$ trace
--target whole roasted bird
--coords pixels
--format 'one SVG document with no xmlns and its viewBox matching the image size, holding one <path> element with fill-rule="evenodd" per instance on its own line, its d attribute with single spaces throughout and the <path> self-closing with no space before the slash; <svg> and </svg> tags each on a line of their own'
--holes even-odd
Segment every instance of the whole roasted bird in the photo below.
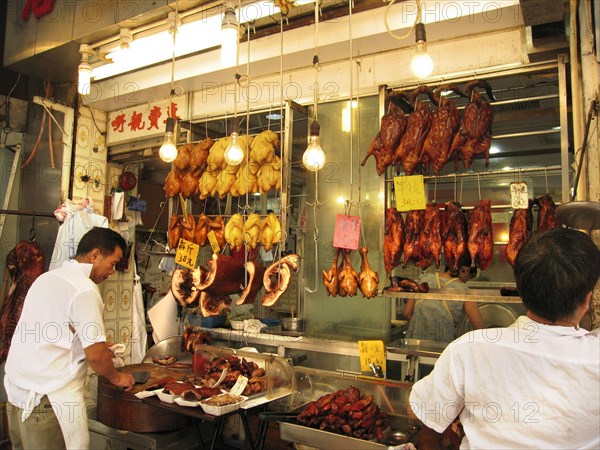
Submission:
<svg viewBox="0 0 600 450">
<path fill-rule="evenodd" d="M 531 208 L 532 202 L 530 201 L 527 209 L 519 209 L 515 210 L 510 221 L 509 232 L 509 239 L 506 248 L 506 256 L 510 265 L 514 267 L 514 264 L 519 251 L 523 244 L 532 236 L 533 216 Z"/>
<path fill-rule="evenodd" d="M 184 174 L 182 178 L 181 191 L 181 195 L 185 198 L 190 198 L 195 195 L 199 193 L 199 182 L 200 176 L 195 176 L 193 172 L 189 171 Z"/>
<path fill-rule="evenodd" d="M 203 213 L 199 215 L 199 216 L 196 222 L 196 237 L 195 241 L 198 245 L 202 246 L 206 245 L 208 232 L 210 231 L 210 218 Z"/>
<path fill-rule="evenodd" d="M 164 188 L 166 197 L 169 198 L 173 197 L 177 195 L 181 192 L 183 181 L 179 173 L 176 169 L 172 169 L 168 174 L 165 180 L 165 184 Z"/>
<path fill-rule="evenodd" d="M 483 199 L 476 205 L 471 213 L 469 225 L 469 232 L 468 247 L 471 259 L 471 267 L 477 266 L 482 270 L 486 270 L 492 261 L 493 257 L 493 239 L 491 209 L 491 200 L 487 199 Z"/>
<path fill-rule="evenodd" d="M 331 267 L 328 271 L 322 270 L 323 283 L 327 291 L 328 296 L 335 297 L 337 296 L 339 283 L 338 276 L 338 261 L 340 250 L 341 249 L 337 248 L 336 249 L 335 257 Z"/>
<path fill-rule="evenodd" d="M 342 265 L 339 269 L 338 280 L 338 293 L 341 297 L 352 296 L 356 295 L 359 280 L 357 272 L 353 269 L 351 261 L 351 250 L 345 249 L 344 248 L 343 253 Z"/>
<path fill-rule="evenodd" d="M 391 94 L 388 98 L 388 108 L 386 113 L 381 119 L 381 126 L 378 133 L 369 146 L 367 153 L 361 164 L 363 167 L 371 155 L 375 157 L 377 173 L 380 176 L 385 172 L 386 168 L 393 164 L 395 157 L 395 152 L 406 129 L 407 124 L 407 120 L 405 115 L 401 108 L 394 103 L 395 98 L 401 99 L 403 94 Z"/>
<path fill-rule="evenodd" d="M 181 230 L 182 232 L 181 237 L 189 242 L 196 243 L 196 222 L 194 216 L 190 214 L 186 214 L 188 215 L 181 221 L 181 226 L 182 226 Z"/>
<path fill-rule="evenodd" d="M 465 107 L 461 125 L 452 142 L 451 153 L 460 152 L 465 169 L 470 167 L 475 157 L 480 154 L 484 154 L 485 158 L 485 167 L 489 162 L 489 151 L 491 144 L 491 130 L 493 119 L 493 111 L 491 106 L 488 101 L 475 90 L 476 87 L 484 88 L 490 100 L 495 101 L 491 87 L 488 83 L 483 80 L 473 80 L 466 85 L 466 92 L 471 100 Z"/>
<path fill-rule="evenodd" d="M 534 201 L 535 204 L 539 206 L 537 217 L 537 225 L 536 232 L 541 232 L 548 231 L 561 226 L 560 220 L 558 218 L 555 214 L 555 204 L 550 196 L 547 194 L 537 197 Z"/>
<path fill-rule="evenodd" d="M 367 258 L 368 250 L 366 247 L 362 247 L 360 250 L 362 260 L 361 265 L 361 270 L 359 274 L 359 287 L 364 297 L 369 298 L 374 297 L 378 287 L 379 281 L 379 276 L 377 272 L 373 271 L 369 263 Z"/>
<path fill-rule="evenodd" d="M 5 362 L 9 351 L 12 338 L 21 314 L 25 298 L 30 287 L 33 283 L 44 271 L 45 261 L 42 248 L 35 242 L 25 240 L 20 242 L 8 253 L 6 261 L 6 268 L 10 276 L 10 285 L 8 293 L 3 302 L 0 311 L 0 364 Z"/>
<path fill-rule="evenodd" d="M 451 91 L 460 96 L 467 97 L 467 95 L 460 91 L 454 84 L 440 85 L 434 92 L 434 96 L 440 106 L 431 114 L 431 126 L 423 145 L 422 159 L 427 173 L 431 164 L 435 173 L 439 174 L 442 168 L 448 161 L 451 155 L 450 151 L 453 139 L 457 132 L 460 126 L 461 118 L 460 112 L 457 108 L 455 102 L 447 98 L 442 96 L 442 92 L 446 92 Z"/>
<path fill-rule="evenodd" d="M 207 160 L 209 153 L 210 149 L 214 144 L 213 138 L 207 137 L 201 141 L 193 147 L 191 153 L 189 166 L 191 171 L 196 178 L 199 178 L 207 167 Z"/>
<path fill-rule="evenodd" d="M 176 248 L 181 237 L 182 233 L 182 217 L 175 213 L 172 216 L 169 223 L 168 232 L 168 244 L 170 249 L 172 250 Z"/>
<path fill-rule="evenodd" d="M 431 90 L 426 86 L 421 86 L 411 93 L 411 100 L 415 105 L 414 111 L 409 115 L 407 126 L 400 143 L 395 152 L 395 159 L 398 173 L 401 166 L 406 175 L 411 175 L 421 162 L 423 145 L 431 126 L 431 109 L 428 104 L 418 101 L 418 96 L 424 93 L 428 95 L 433 104 L 435 99 Z"/>
<path fill-rule="evenodd" d="M 404 241 L 404 222 L 401 213 L 396 210 L 396 208 L 387 208 L 385 216 L 385 229 L 383 249 L 384 257 L 384 267 L 387 274 L 391 273 L 395 267 L 399 265 L 402 253 Z"/>
<path fill-rule="evenodd" d="M 440 258 L 442 247 L 442 240 L 441 236 L 442 230 L 441 219 L 442 221 L 441 213 L 436 204 L 428 204 L 423 215 L 423 225 L 418 238 L 418 258 L 416 265 L 421 268 L 425 269 L 430 266 L 432 262 L 435 262 L 435 267 L 439 268 L 440 262 Z"/>
<path fill-rule="evenodd" d="M 450 201 L 445 204 L 445 217 L 442 236 L 444 251 L 445 263 L 451 270 L 456 271 L 463 265 L 467 265 L 463 263 L 468 255 L 468 222 L 467 217 L 459 203 Z"/>
<path fill-rule="evenodd" d="M 409 211 L 406 217 L 404 231 L 405 229 L 405 238 L 403 248 L 403 262 L 402 267 L 406 268 L 408 264 L 411 260 L 416 263 L 420 257 L 419 237 L 424 223 L 425 210 L 413 210 L 413 211 Z"/>
</svg>

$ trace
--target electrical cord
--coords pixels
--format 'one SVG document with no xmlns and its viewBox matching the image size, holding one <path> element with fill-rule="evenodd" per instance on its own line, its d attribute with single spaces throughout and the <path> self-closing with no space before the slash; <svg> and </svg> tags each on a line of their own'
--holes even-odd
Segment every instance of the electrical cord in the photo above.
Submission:
<svg viewBox="0 0 600 450">
<path fill-rule="evenodd" d="M 397 40 L 402 40 L 407 38 L 412 32 L 415 28 L 416 24 L 420 22 L 421 12 L 421 0 L 415 0 L 417 7 L 417 11 L 414 23 L 410 29 L 405 35 L 399 36 L 392 32 L 388 22 L 388 17 L 389 11 L 394 4 L 396 0 L 391 0 L 386 8 L 384 15 L 384 23 L 387 33 Z"/>
</svg>

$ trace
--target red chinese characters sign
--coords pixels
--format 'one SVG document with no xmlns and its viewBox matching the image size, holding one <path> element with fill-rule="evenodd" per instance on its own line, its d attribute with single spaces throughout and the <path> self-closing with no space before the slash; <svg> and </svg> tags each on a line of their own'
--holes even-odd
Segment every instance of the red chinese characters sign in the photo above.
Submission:
<svg viewBox="0 0 600 450">
<path fill-rule="evenodd" d="M 108 146 L 134 140 L 151 138 L 163 134 L 165 130 L 165 126 L 167 117 L 174 117 L 178 119 L 187 118 L 187 96 L 183 95 L 133 107 L 110 112 L 109 117 L 107 141 Z"/>
</svg>

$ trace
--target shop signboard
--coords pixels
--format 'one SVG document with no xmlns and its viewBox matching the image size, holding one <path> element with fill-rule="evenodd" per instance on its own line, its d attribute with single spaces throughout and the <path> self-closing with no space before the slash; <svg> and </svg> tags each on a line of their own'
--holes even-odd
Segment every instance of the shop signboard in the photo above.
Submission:
<svg viewBox="0 0 600 450">
<path fill-rule="evenodd" d="M 138 140 L 142 140 L 163 135 L 165 132 L 165 126 L 167 117 L 172 116 L 179 119 L 188 117 L 187 98 L 186 94 L 153 102 L 142 104 L 127 108 L 116 110 L 109 113 L 109 117 L 107 129 L 107 146 Z"/>
</svg>

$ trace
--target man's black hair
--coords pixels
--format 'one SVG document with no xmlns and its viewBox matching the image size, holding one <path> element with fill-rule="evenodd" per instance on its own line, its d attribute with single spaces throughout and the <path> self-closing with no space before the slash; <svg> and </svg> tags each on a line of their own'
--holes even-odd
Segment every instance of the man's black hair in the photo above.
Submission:
<svg viewBox="0 0 600 450">
<path fill-rule="evenodd" d="M 592 291 L 600 275 L 600 251 L 589 236 L 577 230 L 561 228 L 542 233 L 536 234 L 524 244 L 517 255 L 514 271 L 517 288 L 527 309 L 552 322 L 571 318 L 577 307 L 584 302 L 587 294 Z"/>
<path fill-rule="evenodd" d="M 112 254 L 118 246 L 120 247 L 124 255 L 127 249 L 127 244 L 123 237 L 118 233 L 108 228 L 94 227 L 83 236 L 78 244 L 76 256 L 82 256 L 87 254 L 97 247 L 100 250 L 101 254 L 105 256 Z"/>
</svg>

